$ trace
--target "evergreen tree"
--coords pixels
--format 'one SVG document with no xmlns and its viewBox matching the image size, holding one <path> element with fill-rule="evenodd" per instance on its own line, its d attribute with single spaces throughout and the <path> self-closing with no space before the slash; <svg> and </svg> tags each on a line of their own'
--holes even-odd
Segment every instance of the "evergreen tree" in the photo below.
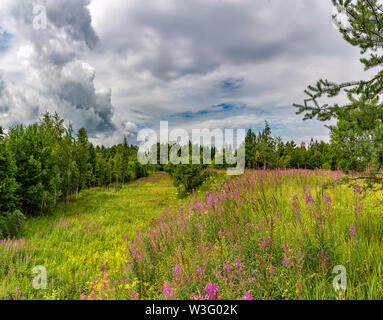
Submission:
<svg viewBox="0 0 383 320">
<path fill-rule="evenodd" d="M 10 212 L 16 209 L 16 198 L 15 194 L 18 188 L 18 185 L 15 178 L 16 170 L 16 164 L 7 144 L 3 137 L 0 140 L 0 214 L 7 212 Z"/>
<path fill-rule="evenodd" d="M 77 133 L 77 139 L 75 144 L 76 152 L 76 162 L 79 174 L 77 188 L 77 192 L 87 187 L 89 182 L 91 178 L 92 165 L 90 163 L 90 151 L 89 153 L 90 145 L 85 128 L 80 128 Z"/>
<path fill-rule="evenodd" d="M 316 118 L 322 121 L 329 120 L 333 118 L 337 119 L 337 125 L 330 127 L 333 146 L 337 146 L 336 150 L 342 161 L 341 167 L 349 168 L 357 166 L 357 162 L 361 161 L 362 167 L 369 165 L 371 170 L 370 174 L 362 178 L 368 179 L 370 188 L 373 182 L 382 181 L 380 170 L 383 164 L 383 106 L 380 100 L 380 96 L 383 92 L 383 73 L 380 69 L 370 80 L 360 80 L 342 83 L 337 83 L 322 79 L 314 86 L 310 85 L 305 91 L 308 96 L 303 105 L 294 104 L 298 109 L 297 114 L 304 113 L 304 119 Z M 333 4 L 347 19 L 347 23 L 343 24 L 338 21 L 339 30 L 346 41 L 352 45 L 360 48 L 362 56 L 360 60 L 366 70 L 383 66 L 383 8 L 381 2 L 376 0 L 359 0 L 355 1 L 347 0 L 332 0 Z M 327 100 L 341 94 L 345 93 L 349 101 L 343 105 L 336 103 L 329 104 Z M 326 98 L 325 102 L 321 104 L 321 98 Z M 338 20 L 336 14 L 333 20 Z"/>
</svg>

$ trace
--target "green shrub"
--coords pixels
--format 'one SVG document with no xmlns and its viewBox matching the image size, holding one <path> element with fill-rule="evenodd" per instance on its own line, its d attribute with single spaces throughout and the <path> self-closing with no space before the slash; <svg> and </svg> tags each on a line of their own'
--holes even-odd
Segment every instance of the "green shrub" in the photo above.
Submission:
<svg viewBox="0 0 383 320">
<path fill-rule="evenodd" d="M 331 170 L 331 164 L 329 162 L 325 162 L 322 166 L 322 169 L 327 170 Z"/>
<path fill-rule="evenodd" d="M 0 214 L 0 239 L 9 238 L 15 237 L 18 233 L 25 219 L 25 216 L 18 210 L 16 210 L 10 213 L 4 213 Z"/>
<path fill-rule="evenodd" d="M 209 174 L 209 172 L 207 171 L 202 172 L 203 166 L 195 164 L 178 164 L 173 168 L 172 173 L 174 184 L 178 189 L 180 195 L 184 195 L 191 192 L 192 190 L 197 188 L 205 181 Z"/>
</svg>

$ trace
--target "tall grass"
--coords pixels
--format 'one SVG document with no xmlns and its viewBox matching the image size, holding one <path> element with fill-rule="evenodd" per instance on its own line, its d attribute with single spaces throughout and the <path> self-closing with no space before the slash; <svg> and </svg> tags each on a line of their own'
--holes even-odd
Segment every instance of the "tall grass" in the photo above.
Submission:
<svg viewBox="0 0 383 320">
<path fill-rule="evenodd" d="M 145 233 L 140 233 L 134 241 L 128 243 L 129 279 L 141 280 L 130 293 L 143 299 L 333 299 L 339 298 L 356 299 L 378 299 L 383 297 L 382 282 L 382 258 L 381 241 L 383 233 L 382 215 L 372 197 L 362 200 L 359 186 L 349 187 L 341 185 L 325 190 L 324 185 L 339 180 L 341 172 L 297 170 L 276 170 L 272 171 L 251 171 L 233 180 L 217 186 L 216 190 L 207 193 L 202 199 L 192 202 L 183 208 L 169 208 Z M 345 295 L 341 295 L 333 289 L 333 268 L 336 264 L 346 266 L 348 285 Z M 210 292 L 214 285 L 214 295 Z"/>
</svg>

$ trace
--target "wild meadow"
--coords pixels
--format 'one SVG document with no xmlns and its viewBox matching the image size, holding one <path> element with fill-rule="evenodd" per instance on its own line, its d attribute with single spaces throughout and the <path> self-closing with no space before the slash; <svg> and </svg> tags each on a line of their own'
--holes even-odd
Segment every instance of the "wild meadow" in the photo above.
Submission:
<svg viewBox="0 0 383 320">
<path fill-rule="evenodd" d="M 232 299 L 383 299 L 382 270 L 383 253 L 382 249 L 383 220 L 379 197 L 376 193 L 363 194 L 359 184 L 347 185 L 337 183 L 343 174 L 339 171 L 293 169 L 295 170 L 248 170 L 243 175 L 230 179 L 223 174 L 215 173 L 189 198 L 180 198 L 168 175 L 162 173 L 130 183 L 120 190 L 96 188 L 81 192 L 78 199 L 68 204 L 61 203 L 53 216 L 27 219 L 19 239 L 0 241 L 0 299 L 187 299 L 203 300 Z M 333 267 L 343 265 L 347 272 L 347 290 L 335 292 L 333 285 Z M 34 290 L 32 269 L 39 264 L 47 269 L 47 289 Z"/>
</svg>

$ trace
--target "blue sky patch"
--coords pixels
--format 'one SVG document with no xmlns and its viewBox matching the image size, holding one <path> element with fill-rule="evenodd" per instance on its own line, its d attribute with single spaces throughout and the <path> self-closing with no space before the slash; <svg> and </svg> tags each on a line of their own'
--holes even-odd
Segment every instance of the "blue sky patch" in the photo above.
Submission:
<svg viewBox="0 0 383 320">
<path fill-rule="evenodd" d="M 241 88 L 244 80 L 244 78 L 228 78 L 220 82 L 219 86 L 225 91 L 232 91 L 237 90 Z"/>
<path fill-rule="evenodd" d="M 12 35 L 6 31 L 4 31 L 0 26 L 0 51 L 5 51 L 9 46 L 10 40 L 11 42 Z"/>
<path fill-rule="evenodd" d="M 203 109 L 196 112 L 187 111 L 179 113 L 176 113 L 170 116 L 170 118 L 177 118 L 192 119 L 197 117 L 215 113 L 219 113 L 221 114 L 227 112 L 237 111 L 246 109 L 246 105 L 241 105 L 226 103 L 221 103 L 223 104 L 214 105 L 207 109 Z"/>
</svg>

